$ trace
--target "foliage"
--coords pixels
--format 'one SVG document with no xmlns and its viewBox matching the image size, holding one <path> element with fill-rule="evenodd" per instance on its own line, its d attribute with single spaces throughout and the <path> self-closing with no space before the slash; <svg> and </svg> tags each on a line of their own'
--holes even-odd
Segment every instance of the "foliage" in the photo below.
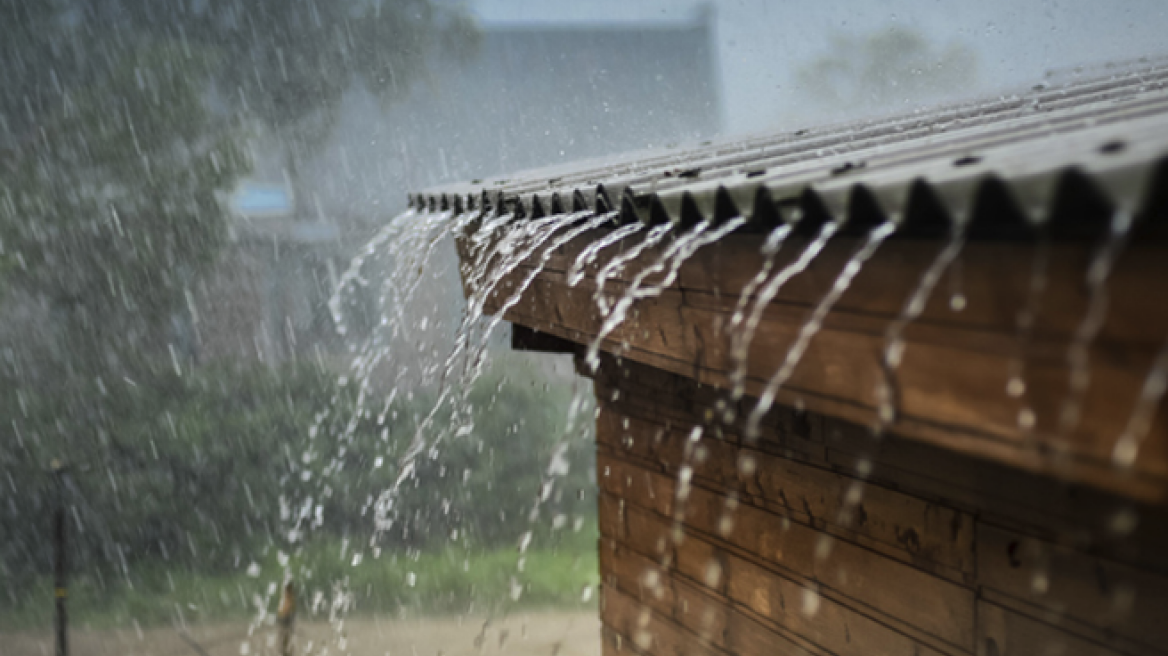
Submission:
<svg viewBox="0 0 1168 656">
<path fill-rule="evenodd" d="M 286 145 L 289 175 L 331 126 L 338 103 L 349 86 L 361 83 L 389 103 L 425 72 L 424 60 L 443 48 L 456 54 L 474 46 L 473 31 L 463 15 L 444 11 L 424 0 L 318 2 L 211 0 L 194 3 L 158 3 L 151 0 L 0 0 L 0 240 L 0 416 L 0 484 L 7 488 L 0 504 L 0 607 L 26 608 L 50 571 L 49 522 L 56 508 L 67 508 L 71 564 L 83 608 L 146 619 L 170 615 L 160 597 L 205 596 L 186 603 L 203 608 L 235 604 L 246 569 L 259 552 L 276 559 L 289 520 L 304 514 L 311 542 L 293 556 L 308 560 L 319 544 L 368 543 L 352 527 L 369 526 L 371 502 L 398 474 L 404 447 L 436 399 L 423 391 L 402 394 L 381 421 L 354 410 L 354 393 L 316 365 L 270 367 L 257 362 L 197 363 L 181 348 L 181 325 L 191 320 L 191 288 L 215 266 L 229 234 L 223 198 L 249 170 L 249 140 L 260 128 L 279 134 Z M 534 525 L 533 508 L 568 531 L 595 506 L 575 494 L 590 487 L 591 466 L 576 467 L 547 488 L 549 461 L 589 462 L 588 442 L 561 443 L 563 394 L 512 383 L 495 374 L 469 393 L 476 429 L 446 439 L 441 460 L 420 461 L 397 500 L 397 523 L 378 543 L 389 557 L 331 575 L 396 593 L 369 602 L 387 607 L 409 599 L 433 609 L 464 603 L 468 579 L 481 589 L 509 590 L 515 564 L 514 539 Z M 528 599 L 545 601 L 563 593 L 550 570 Z M 428 583 L 406 594 L 399 584 L 406 564 Z M 458 572 L 473 551 L 487 569 Z M 70 467 L 57 479 L 46 468 L 56 458 Z M 449 416 L 438 415 L 433 430 L 447 435 Z M 334 562 L 322 557 L 314 566 L 321 576 Z"/>
<path fill-rule="evenodd" d="M 316 567 L 302 583 L 304 606 L 301 617 L 307 620 L 326 618 L 336 593 L 351 595 L 353 613 L 436 614 L 497 611 L 507 608 L 575 607 L 589 602 L 584 590 L 596 587 L 598 566 L 594 532 L 582 532 L 558 548 L 545 548 L 528 553 L 523 571 L 519 573 L 514 549 L 448 550 L 413 554 L 383 552 L 380 558 L 369 558 L 354 566 L 340 558 L 341 547 L 336 541 L 320 545 L 300 560 Z M 242 570 L 212 575 L 192 569 L 147 564 L 134 568 L 128 577 L 83 575 L 71 585 L 71 613 L 79 625 L 96 628 L 121 626 L 133 620 L 143 627 L 171 623 L 179 613 L 189 623 L 253 617 L 257 611 L 256 598 L 269 614 L 274 610 L 275 596 L 267 593 L 282 581 L 282 568 L 272 552 L 255 578 Z M 48 576 L 40 576 L 30 586 L 0 598 L 0 629 L 12 630 L 48 626 L 51 622 L 53 585 Z M 517 601 L 511 599 L 513 579 L 523 592 Z M 341 591 L 334 585 L 343 582 Z"/>
<path fill-rule="evenodd" d="M 51 552 L 47 547 L 51 512 L 61 501 L 70 509 L 71 561 L 77 570 L 95 567 L 115 572 L 128 564 L 149 560 L 183 562 L 196 559 L 205 571 L 219 571 L 236 566 L 259 544 L 265 542 L 279 519 L 272 509 L 277 508 L 281 480 L 288 470 L 289 446 L 303 439 L 312 420 L 312 409 L 327 401 L 332 387 L 331 377 L 312 366 L 293 366 L 274 371 L 256 365 L 211 367 L 184 375 L 158 375 L 149 386 L 123 382 L 76 393 L 102 396 L 102 414 L 90 425 L 61 413 L 56 397 L 22 394 L 4 413 L 12 418 L 17 440 L 0 448 L 4 472 L 13 491 L 22 491 L 23 504 L 9 503 L 0 517 L 0 531 L 6 538 L 0 546 L 5 578 L 16 583 L 37 571 L 49 571 Z M 60 490 L 43 465 L 56 457 L 72 466 Z"/>
<path fill-rule="evenodd" d="M 89 469 L 75 469 L 67 493 L 75 510 L 79 563 L 114 563 L 191 552 L 211 569 L 239 559 L 242 548 L 264 532 L 289 465 L 279 457 L 307 430 L 314 407 L 333 398 L 325 374 L 302 369 L 272 373 L 256 367 L 221 367 L 194 371 L 181 346 L 181 326 L 189 322 L 191 288 L 214 264 L 227 241 L 228 219 L 222 198 L 249 169 L 248 139 L 256 125 L 290 136 L 293 152 L 309 147 L 308 134 L 322 135 L 344 91 L 358 80 L 388 100 L 402 94 L 444 40 L 473 45 L 472 31 L 464 15 L 439 10 L 427 0 L 315 2 L 212 0 L 193 3 L 159 3 L 152 0 L 1 0 L 0 7 L 0 245 L 0 409 L 0 462 L 7 486 L 0 564 L 12 576 L 45 569 L 44 512 L 52 505 L 44 471 L 52 457 Z"/>
<path fill-rule="evenodd" d="M 12 604 L 51 568 L 50 517 L 61 501 L 69 510 L 70 567 L 95 581 L 148 578 L 153 568 L 213 577 L 242 572 L 258 554 L 287 548 L 282 531 L 303 487 L 316 495 L 307 515 L 317 519 L 304 556 L 318 573 L 341 567 L 338 576 L 353 575 L 337 558 L 335 545 L 323 559 L 320 544 L 352 543 L 348 550 L 371 560 L 369 504 L 397 473 L 395 463 L 421 415 L 429 411 L 431 398 L 419 395 L 396 402 L 382 424 L 364 419 L 342 439 L 353 398 L 329 373 L 313 365 L 292 365 L 274 370 L 260 365 L 220 364 L 180 375 L 159 376 L 152 385 L 112 384 L 105 388 L 103 414 L 94 427 L 69 424 L 58 412 L 54 398 L 23 395 L 3 412 L 13 418 L 18 441 L 0 446 L 0 463 L 7 486 L 23 492 L 20 505 L 10 500 L 0 511 L 0 572 Z M 529 512 L 547 478 L 546 469 L 561 440 L 563 390 L 507 383 L 491 375 L 470 394 L 479 405 L 474 433 L 450 442 L 441 460 L 424 462 L 399 497 L 400 525 L 377 543 L 388 553 L 482 553 L 503 548 L 514 562 L 516 536 L 539 525 L 535 546 L 553 544 L 555 537 L 590 525 L 596 509 L 591 490 L 591 441 L 576 440 L 562 456 L 573 468 L 557 480 L 557 491 L 542 506 L 545 518 L 563 514 L 562 522 L 532 522 Z M 63 455 L 73 466 L 61 489 L 41 464 Z M 337 409 L 337 424 L 317 420 L 325 406 Z M 78 442 L 72 434 L 94 432 L 95 439 Z M 329 439 L 313 440 L 313 426 Z"/>
<path fill-rule="evenodd" d="M 842 110 L 859 106 L 890 109 L 908 101 L 925 99 L 969 87 L 976 79 L 976 61 L 972 48 L 958 43 L 937 46 L 918 33 L 898 27 L 873 32 L 865 35 L 837 34 L 832 38 L 828 53 L 801 67 L 797 73 L 798 84 L 825 108 Z"/>
</svg>

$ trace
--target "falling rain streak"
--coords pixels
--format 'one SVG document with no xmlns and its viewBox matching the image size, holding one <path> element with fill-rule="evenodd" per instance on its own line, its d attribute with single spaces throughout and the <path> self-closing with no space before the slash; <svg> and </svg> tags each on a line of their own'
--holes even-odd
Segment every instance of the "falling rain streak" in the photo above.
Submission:
<svg viewBox="0 0 1168 656">
<path fill-rule="evenodd" d="M 1059 431 L 1064 435 L 1076 429 L 1080 423 L 1083 399 L 1090 384 L 1091 375 L 1089 357 L 1090 348 L 1106 320 L 1109 301 L 1107 283 L 1115 263 L 1125 247 L 1133 218 L 1129 212 L 1119 209 L 1112 218 L 1107 236 L 1094 255 L 1086 273 L 1086 282 L 1088 293 L 1087 309 L 1072 337 L 1072 341 L 1067 353 L 1067 359 L 1070 371 L 1067 394 L 1059 414 Z"/>
<path fill-rule="evenodd" d="M 795 340 L 788 349 L 781 366 L 768 381 L 749 417 L 746 434 L 748 439 L 756 439 L 762 418 L 772 406 L 777 393 L 793 374 L 815 335 L 819 332 L 827 315 L 850 286 L 855 277 L 879 247 L 896 229 L 896 223 L 887 222 L 875 228 L 870 232 L 865 242 L 849 259 L 828 293 L 819 303 L 801 328 Z"/>
<path fill-rule="evenodd" d="M 897 369 L 901 366 L 906 346 L 904 332 L 911 323 L 918 319 L 923 312 L 932 293 L 945 272 L 959 255 L 966 241 L 966 226 L 954 224 L 948 241 L 922 275 L 898 316 L 886 329 L 881 359 L 883 378 L 877 389 L 877 430 L 883 430 L 897 419 L 898 403 L 895 378 Z"/>
<path fill-rule="evenodd" d="M 405 448 L 392 466 L 394 481 L 369 503 L 377 531 L 388 531 L 400 522 L 397 498 L 417 475 L 420 461 L 443 462 L 443 443 L 476 435 L 475 406 L 470 393 L 495 355 L 493 336 L 512 311 L 521 311 L 530 294 L 541 294 L 535 284 L 556 256 L 569 255 L 556 273 L 570 289 L 591 278 L 595 333 L 585 341 L 584 362 L 596 372 L 602 347 L 621 354 L 628 346 L 620 330 L 636 316 L 639 302 L 658 297 L 675 284 L 694 254 L 748 225 L 741 215 L 719 223 L 704 219 L 683 230 L 676 224 L 618 224 L 618 213 L 580 212 L 533 218 L 510 215 L 408 212 L 397 218 L 376 236 L 346 270 L 330 305 L 342 335 L 349 333 L 348 298 L 360 289 L 378 289 L 380 314 L 373 334 L 352 346 L 351 385 L 357 384 L 356 416 L 366 416 L 374 409 L 380 425 L 395 400 L 412 385 L 399 373 L 388 391 L 375 389 L 367 380 L 380 365 L 394 362 L 393 340 L 412 331 L 405 312 L 433 255 L 458 241 L 466 307 L 457 320 L 445 352 L 436 352 L 419 365 L 424 379 L 439 386 L 431 407 L 405 441 Z M 760 371 L 751 361 L 751 346 L 769 308 L 790 281 L 806 271 L 828 247 L 847 247 L 838 237 L 841 224 L 829 221 L 818 227 L 798 252 L 780 266 L 778 257 L 797 226 L 782 224 L 759 237 L 759 267 L 737 291 L 728 323 L 719 331 L 728 344 L 729 394 L 735 401 L 747 397 L 747 377 L 762 382 L 742 429 L 747 445 L 759 437 L 762 421 L 798 370 L 827 320 L 869 262 L 899 227 L 891 221 L 875 226 L 859 241 L 822 297 L 812 303 L 773 371 Z M 954 266 L 967 244 L 965 226 L 956 223 L 884 329 L 880 359 L 885 381 L 878 395 L 878 429 L 891 428 L 899 411 L 892 387 L 904 357 L 906 328 L 921 317 L 939 282 Z M 520 580 L 530 548 L 547 518 L 541 509 L 559 490 L 559 480 L 571 467 L 565 455 L 570 444 L 588 435 L 587 388 L 578 388 L 564 413 L 564 433 L 543 469 L 539 492 L 526 508 L 528 527 L 514 537 L 518 553 L 509 598 L 516 602 L 524 596 Z M 1087 354 L 1107 312 L 1106 280 L 1121 253 L 1130 221 L 1118 214 L 1107 240 L 1097 250 L 1087 275 L 1089 302 L 1068 354 L 1072 392 L 1082 393 Z M 674 426 L 685 434 L 674 485 L 668 542 L 676 549 L 686 540 L 687 507 L 694 489 L 696 467 L 709 456 L 705 440 L 722 439 L 716 425 Z M 1114 464 L 1130 468 L 1168 387 L 1168 344 L 1150 368 L 1126 426 L 1114 444 Z M 1004 396 L 1020 399 L 1028 389 L 1023 361 L 1048 280 L 1049 246 L 1037 243 L 1023 306 L 1016 317 L 1015 354 Z M 861 511 L 872 462 L 864 458 L 857 463 L 856 476 L 840 498 L 835 521 L 848 527 Z M 717 523 L 719 536 L 731 534 L 740 502 L 735 492 L 724 498 Z M 802 602 L 802 612 L 812 617 L 821 607 L 818 591 L 807 587 Z M 295 536 L 312 517 L 311 503 L 290 512 Z M 758 467 L 753 456 L 743 454 L 736 463 L 740 477 L 753 477 Z M 813 549 L 817 560 L 830 558 L 835 540 L 823 539 Z M 705 574 L 708 584 L 718 585 L 722 572 L 715 562 Z M 955 287 L 950 304 L 964 306 L 964 293 Z M 717 417 L 729 425 L 736 418 L 728 411 Z M 660 567 L 671 567 L 667 552 L 661 552 Z M 549 518 L 554 527 L 564 526 L 564 517 Z M 436 421 L 442 413 L 449 413 L 449 423 Z M 590 587 L 579 596 L 590 599 Z M 374 263 L 387 268 L 377 274 Z M 374 403 L 375 393 L 387 397 Z"/>
</svg>

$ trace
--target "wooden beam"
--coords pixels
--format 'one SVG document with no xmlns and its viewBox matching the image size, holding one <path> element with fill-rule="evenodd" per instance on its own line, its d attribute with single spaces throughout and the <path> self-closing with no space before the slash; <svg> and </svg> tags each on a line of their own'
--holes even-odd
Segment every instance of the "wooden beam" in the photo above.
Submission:
<svg viewBox="0 0 1168 656">
<path fill-rule="evenodd" d="M 944 279 L 916 322 L 906 328 L 904 361 L 889 379 L 881 359 L 887 330 L 940 245 L 931 241 L 893 240 L 878 251 L 826 319 L 777 401 L 864 425 L 876 423 L 880 385 L 889 380 L 898 392 L 898 413 L 892 432 L 932 444 L 1072 482 L 1080 482 L 1154 503 L 1168 499 L 1168 422 L 1163 411 L 1157 413 L 1134 468 L 1119 471 L 1112 463 L 1112 450 L 1130 415 L 1157 348 L 1168 333 L 1168 304 L 1148 302 L 1158 296 L 1157 281 L 1168 279 L 1168 263 L 1158 244 L 1135 243 L 1119 260 L 1108 287 L 1110 309 L 1090 352 L 1090 383 L 1083 398 L 1081 420 L 1073 430 L 1064 431 L 1058 419 L 1069 392 L 1068 346 L 1090 303 L 1083 277 L 1095 246 L 1085 242 L 1055 242 L 1047 248 L 1046 285 L 1035 309 L 1035 330 L 1024 338 L 1017 328 L 1017 314 L 1026 307 L 1037 246 L 1008 242 L 970 242 L 961 254 L 959 272 Z M 735 367 L 728 324 L 744 285 L 762 265 L 757 237 L 733 235 L 700 251 L 681 268 L 679 279 L 658 296 L 635 303 L 627 321 L 602 343 L 603 350 L 727 390 Z M 762 312 L 761 324 L 747 356 L 746 393 L 757 396 L 780 365 L 814 306 L 828 290 L 858 242 L 842 238 L 831 243 L 807 271 L 795 277 Z M 604 232 L 578 237 L 552 255 L 506 319 L 581 345 L 594 341 L 604 320 L 596 306 L 595 264 L 581 283 L 572 286 L 565 275 L 580 249 Z M 625 283 L 659 254 L 653 251 L 638 259 L 604 288 L 609 300 L 619 298 Z M 532 270 L 522 267 L 502 282 L 486 308 L 495 313 Z M 1007 393 L 1007 382 L 1021 370 L 1027 391 L 1018 398 Z M 804 244 L 794 238 L 780 252 L 776 267 L 796 256 Z M 949 300 L 959 290 L 966 302 L 960 313 L 953 310 Z"/>
</svg>

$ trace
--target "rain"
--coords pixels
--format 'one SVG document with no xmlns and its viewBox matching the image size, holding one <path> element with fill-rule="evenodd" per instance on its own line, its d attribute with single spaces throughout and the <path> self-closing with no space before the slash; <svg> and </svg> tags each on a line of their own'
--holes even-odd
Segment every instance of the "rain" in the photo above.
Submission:
<svg viewBox="0 0 1168 656">
<path fill-rule="evenodd" d="M 919 0 L 831 5 L 737 1 L 342 0 L 0 0 L 0 655 L 619 654 L 1162 654 L 1168 605 L 1168 316 L 1158 296 L 1164 269 L 1168 107 L 1167 10 L 1151 0 L 942 7 Z"/>
</svg>

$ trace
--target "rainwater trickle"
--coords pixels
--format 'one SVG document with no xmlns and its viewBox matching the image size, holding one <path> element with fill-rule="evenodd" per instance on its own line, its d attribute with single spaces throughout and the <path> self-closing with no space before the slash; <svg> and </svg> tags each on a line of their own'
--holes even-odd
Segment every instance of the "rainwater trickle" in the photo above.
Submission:
<svg viewBox="0 0 1168 656">
<path fill-rule="evenodd" d="M 894 422 L 899 411 L 895 380 L 895 372 L 902 363 L 905 348 L 904 333 L 907 327 L 922 314 L 933 291 L 945 272 L 961 252 L 966 240 L 966 232 L 963 225 L 954 225 L 949 240 L 922 275 L 898 316 L 886 329 L 881 362 L 883 370 L 883 379 L 877 390 L 878 413 L 877 428 L 879 432 Z"/>
<path fill-rule="evenodd" d="M 1090 348 L 1103 326 L 1106 319 L 1109 302 L 1107 283 L 1116 262 L 1125 247 L 1133 218 L 1126 210 L 1117 210 L 1113 215 L 1107 237 L 1094 254 L 1086 274 L 1087 294 L 1087 310 L 1075 330 L 1067 355 L 1067 363 L 1070 371 L 1067 394 L 1059 413 L 1059 433 L 1064 436 L 1076 429 L 1080 423 L 1083 400 L 1089 386 L 1091 377 L 1089 357 Z"/>
<path fill-rule="evenodd" d="M 861 247 L 853 253 L 836 279 L 827 295 L 822 299 L 802 326 L 795 341 L 788 349 L 781 366 L 768 381 L 748 419 L 746 439 L 757 439 L 762 419 L 772 406 L 777 393 L 790 378 L 810 345 L 811 341 L 822 327 L 824 319 L 841 297 L 847 291 L 855 277 L 883 242 L 896 231 L 896 223 L 885 222 L 872 230 Z"/>
<path fill-rule="evenodd" d="M 746 319 L 737 330 L 733 331 L 731 337 L 731 351 L 734 368 L 732 374 L 732 393 L 735 400 L 743 398 L 746 391 L 745 384 L 750 346 L 761 321 L 763 312 L 776 297 L 784 285 L 795 276 L 804 271 L 821 252 L 838 229 L 838 225 L 833 222 L 826 222 L 814 239 L 808 244 L 794 261 L 778 271 L 763 284 Z M 771 234 L 775 237 L 775 252 L 788 234 L 776 232 Z"/>
<path fill-rule="evenodd" d="M 589 345 L 586 360 L 588 365 L 595 371 L 599 363 L 600 344 L 625 321 L 633 304 L 639 300 L 657 296 L 676 281 L 682 265 L 701 247 L 716 242 L 745 223 L 745 219 L 739 215 L 712 230 L 713 220 L 709 219 L 700 222 L 669 245 L 651 266 L 640 271 L 628 285 L 623 295 L 607 313 L 602 305 L 602 313 L 607 315 L 597 335 Z M 650 277 L 661 274 L 657 282 L 647 283 Z M 598 291 L 598 304 L 601 298 Z"/>
</svg>

